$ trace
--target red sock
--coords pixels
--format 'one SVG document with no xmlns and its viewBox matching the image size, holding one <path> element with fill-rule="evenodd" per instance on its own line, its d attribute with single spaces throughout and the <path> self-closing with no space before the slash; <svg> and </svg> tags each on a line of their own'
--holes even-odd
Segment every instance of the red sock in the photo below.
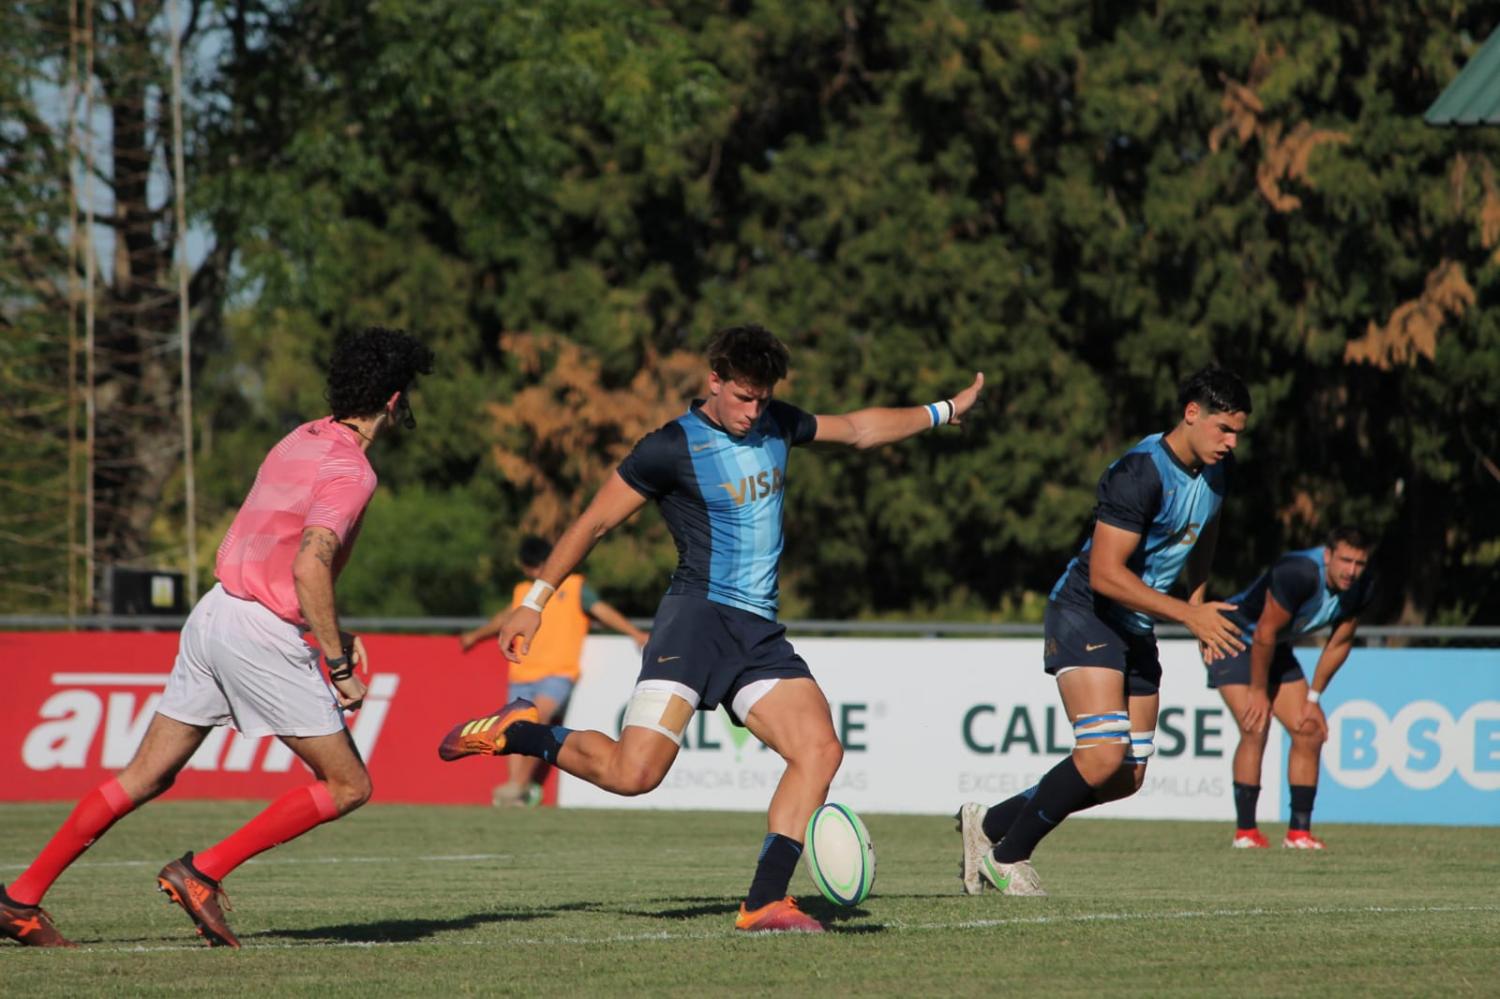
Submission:
<svg viewBox="0 0 1500 999">
<path fill-rule="evenodd" d="M 25 872 L 6 888 L 6 892 L 14 901 L 24 905 L 36 905 L 61 873 L 121 817 L 134 809 L 135 805 L 116 778 L 111 778 L 81 799 L 69 816 Z"/>
<path fill-rule="evenodd" d="M 193 856 L 192 865 L 205 875 L 217 881 L 255 855 L 298 836 L 320 824 L 338 817 L 338 809 L 325 784 L 317 782 L 284 793 L 244 826 L 215 846 Z"/>
</svg>

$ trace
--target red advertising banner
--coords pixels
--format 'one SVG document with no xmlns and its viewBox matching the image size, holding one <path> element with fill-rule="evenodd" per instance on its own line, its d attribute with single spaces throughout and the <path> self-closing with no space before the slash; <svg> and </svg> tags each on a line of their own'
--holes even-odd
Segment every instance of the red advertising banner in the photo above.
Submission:
<svg viewBox="0 0 1500 999">
<path fill-rule="evenodd" d="M 48 801 L 76 799 L 128 763 L 151 721 L 176 655 L 177 633 L 56 633 L 0 632 L 0 801 Z M 463 654 L 456 637 L 369 635 L 364 637 L 372 669 L 363 708 L 348 718 L 351 733 L 372 774 L 376 801 L 394 803 L 489 803 L 492 788 L 506 779 L 504 762 L 482 757 L 443 763 L 436 754 L 438 742 L 454 723 L 493 709 L 506 701 L 507 675 L 503 658 L 493 646 Z M 275 737 L 247 739 L 229 727 L 215 728 L 179 776 L 169 798 L 267 799 L 309 780 L 305 766 Z"/>
</svg>

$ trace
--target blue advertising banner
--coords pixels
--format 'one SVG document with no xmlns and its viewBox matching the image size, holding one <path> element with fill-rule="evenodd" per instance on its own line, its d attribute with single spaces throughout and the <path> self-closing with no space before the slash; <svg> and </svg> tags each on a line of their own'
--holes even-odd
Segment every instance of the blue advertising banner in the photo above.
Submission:
<svg viewBox="0 0 1500 999">
<path fill-rule="evenodd" d="M 1324 746 L 1315 815 L 1318 821 L 1470 825 L 1500 825 L 1500 650 L 1355 649 L 1322 700 L 1329 724 L 1329 742 Z M 1308 678 L 1312 676 L 1319 648 L 1295 650 Z M 1283 734 L 1283 753 L 1291 747 Z"/>
</svg>

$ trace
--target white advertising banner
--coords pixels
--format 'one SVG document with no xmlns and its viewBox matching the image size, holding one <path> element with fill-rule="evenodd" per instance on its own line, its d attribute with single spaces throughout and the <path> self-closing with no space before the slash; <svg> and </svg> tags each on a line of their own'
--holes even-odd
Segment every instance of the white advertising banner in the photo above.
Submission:
<svg viewBox="0 0 1500 999">
<path fill-rule="evenodd" d="M 1032 785 L 1073 747 L 1072 735 L 1052 678 L 1042 672 L 1041 640 L 885 639 L 810 638 L 794 642 L 827 695 L 845 756 L 829 797 L 862 812 L 950 814 L 967 800 L 995 803 Z M 1100 811 L 1109 817 L 1200 819 L 1232 823 L 1234 814 L 1230 767 L 1237 736 L 1233 720 L 1216 692 L 1208 689 L 1194 642 L 1161 642 L 1164 676 L 1154 755 L 1141 792 Z M 669 809 L 764 810 L 784 766 L 778 756 L 729 720 L 722 708 L 695 716 L 673 768 L 656 790 L 636 798 L 619 797 L 562 774 L 558 804 L 568 807 L 635 807 Z M 598 729 L 615 737 L 638 672 L 639 656 L 627 639 L 600 637 L 587 641 L 582 677 L 567 712 L 568 727 Z M 1261 819 L 1273 820 L 1285 793 L 1281 740 L 1272 738 L 1267 748 L 1259 807 Z"/>
</svg>

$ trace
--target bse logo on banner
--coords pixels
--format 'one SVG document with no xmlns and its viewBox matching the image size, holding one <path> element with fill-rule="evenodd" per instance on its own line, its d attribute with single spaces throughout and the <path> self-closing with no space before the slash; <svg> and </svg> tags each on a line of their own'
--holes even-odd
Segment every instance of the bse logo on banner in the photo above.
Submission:
<svg viewBox="0 0 1500 999">
<path fill-rule="evenodd" d="M 1392 717 L 1371 700 L 1358 699 L 1343 703 L 1329 716 L 1329 740 L 1323 758 L 1330 777 L 1349 789 L 1371 788 L 1388 774 L 1406 788 L 1429 791 L 1451 781 L 1461 781 L 1477 791 L 1500 791 L 1500 701 L 1488 700 L 1474 704 L 1456 718 L 1444 705 L 1427 699 L 1404 704 Z"/>
<path fill-rule="evenodd" d="M 1338 677 L 1333 696 L 1349 699 L 1323 702 L 1329 725 L 1329 739 L 1322 752 L 1324 780 L 1319 783 L 1318 816 L 1329 821 L 1500 825 L 1500 744 L 1500 651 L 1484 649 L 1426 650 L 1380 650 L 1357 650 Z M 1317 650 L 1297 650 L 1311 659 Z"/>
</svg>

